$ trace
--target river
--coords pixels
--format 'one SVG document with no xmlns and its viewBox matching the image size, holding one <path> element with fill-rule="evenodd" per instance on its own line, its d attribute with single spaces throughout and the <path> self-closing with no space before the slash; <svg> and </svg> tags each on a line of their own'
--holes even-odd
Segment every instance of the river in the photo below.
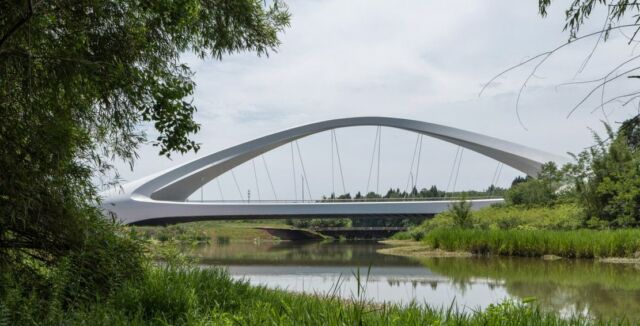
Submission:
<svg viewBox="0 0 640 326">
<path fill-rule="evenodd" d="M 386 246 L 373 242 L 268 242 L 242 242 L 218 243 L 186 249 L 187 254 L 200 258 L 202 265 L 225 267 L 235 279 L 247 279 L 251 284 L 284 289 L 289 291 L 324 294 L 331 293 L 347 298 L 358 296 L 357 273 L 365 290 L 363 296 L 376 302 L 392 302 L 404 304 L 414 301 L 428 304 L 433 307 L 448 307 L 454 304 L 459 309 L 469 311 L 508 299 L 521 300 L 534 298 L 542 308 L 555 311 L 563 315 L 580 314 L 593 317 L 618 318 L 624 315 L 635 320 L 640 319 L 640 267 L 636 265 L 625 265 L 601 263 L 591 260 L 569 260 L 547 261 L 540 259 L 510 258 L 438 258 L 414 259 L 378 254 L 377 250 Z"/>
</svg>

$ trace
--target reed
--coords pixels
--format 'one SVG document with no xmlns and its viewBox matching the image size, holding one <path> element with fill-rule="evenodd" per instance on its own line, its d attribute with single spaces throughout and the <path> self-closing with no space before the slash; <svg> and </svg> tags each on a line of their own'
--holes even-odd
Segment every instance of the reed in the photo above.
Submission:
<svg viewBox="0 0 640 326">
<path fill-rule="evenodd" d="M 441 249 L 449 251 L 467 251 L 477 254 L 486 254 L 512 256 L 535 257 L 546 255 L 555 255 L 567 258 L 631 257 L 640 252 L 640 230 L 636 229 L 606 230 L 590 230 L 586 229 L 567 231 L 541 230 L 520 230 L 516 229 L 504 230 L 461 229 L 457 228 L 438 228 L 428 232 L 423 239 L 426 244 L 435 249 Z"/>
</svg>

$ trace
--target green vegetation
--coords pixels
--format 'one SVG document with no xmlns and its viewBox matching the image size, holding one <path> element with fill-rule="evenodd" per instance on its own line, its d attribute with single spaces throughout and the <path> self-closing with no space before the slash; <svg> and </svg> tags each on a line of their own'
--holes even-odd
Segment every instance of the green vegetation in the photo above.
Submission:
<svg viewBox="0 0 640 326">
<path fill-rule="evenodd" d="M 204 242 L 219 241 L 242 241 L 251 242 L 256 240 L 275 241 L 280 239 L 261 228 L 288 229 L 292 227 L 284 223 L 284 220 L 244 220 L 242 221 L 209 221 L 186 223 L 176 225 L 160 226 L 145 226 L 131 227 L 139 239 L 146 240 L 156 240 L 162 242 L 173 242 L 186 244 Z"/>
<path fill-rule="evenodd" d="M 582 227 L 582 218 L 581 211 L 575 204 L 563 204 L 550 207 L 535 207 L 527 208 L 518 206 L 498 205 L 487 207 L 471 213 L 470 222 L 470 228 L 486 230 L 496 229 L 505 230 L 511 229 L 528 230 L 574 230 Z M 419 229 L 428 231 L 439 228 L 449 228 L 460 226 L 455 220 L 455 215 L 451 210 L 437 215 L 433 218 L 423 223 Z"/>
<path fill-rule="evenodd" d="M 309 228 L 334 227 L 352 227 L 352 220 L 347 218 L 314 218 L 312 219 L 287 219 L 286 222 L 288 224 L 298 228 Z"/>
<path fill-rule="evenodd" d="M 138 145 L 146 142 L 145 131 L 150 131 L 161 155 L 198 149 L 199 145 L 189 138 L 200 126 L 192 119 L 196 108 L 190 98 L 194 93 L 193 71 L 180 60 L 187 50 L 201 57 L 221 58 L 226 54 L 243 51 L 266 55 L 279 45 L 278 35 L 289 22 L 288 9 L 276 0 L 266 4 L 259 0 L 217 1 L 133 1 L 111 0 L 79 1 L 54 0 L 50 1 L 13 0 L 0 2 L 0 159 L 0 324 L 56 324 L 56 318 L 64 318 L 109 298 L 126 284 L 139 281 L 145 271 L 144 246 L 132 234 L 123 231 L 99 210 L 99 184 L 110 187 L 119 180 L 111 162 L 121 159 L 133 165 Z"/>
<path fill-rule="evenodd" d="M 570 258 L 633 257 L 640 252 L 640 230 L 632 229 L 640 224 L 640 117 L 635 117 L 622 124 L 617 133 L 607 126 L 608 142 L 595 134 L 596 145 L 575 156 L 576 161 L 559 169 L 552 163 L 545 164 L 537 178 L 517 178 L 505 194 L 505 204 L 484 208 L 472 213 L 464 200 L 453 204 L 448 211 L 440 214 L 407 232 L 395 235 L 395 239 L 407 239 L 422 240 L 432 249 L 467 251 L 478 254 L 529 256 L 555 255 Z"/>
<path fill-rule="evenodd" d="M 584 208 L 585 218 L 590 226 L 597 227 L 605 226 L 618 227 L 640 226 L 640 136 L 640 115 L 626 121 L 621 126 L 616 134 L 607 126 L 608 141 L 606 141 L 595 135 L 596 145 L 576 156 L 577 163 L 567 167 L 567 175 L 574 181 L 574 185 L 576 201 Z"/>
<path fill-rule="evenodd" d="M 392 200 L 396 199 L 409 200 L 440 199 L 447 197 L 464 198 L 489 197 L 498 197 L 504 195 L 506 189 L 500 188 L 493 185 L 489 186 L 486 190 L 480 191 L 471 190 L 467 191 L 447 192 L 440 190 L 434 184 L 430 187 L 419 190 L 416 186 L 409 192 L 391 188 L 383 195 L 373 192 L 368 192 L 364 197 L 359 191 L 353 197 L 348 193 L 337 196 L 334 193 L 329 196 L 323 196 L 322 201 L 356 201 L 379 200 Z M 422 217 L 408 217 L 400 219 L 394 217 L 390 218 L 355 218 L 338 218 L 296 219 L 287 220 L 288 224 L 298 227 L 303 228 L 338 227 L 404 227 L 417 226 L 426 219 Z"/>
<path fill-rule="evenodd" d="M 477 254 L 488 254 L 514 256 L 535 257 L 550 254 L 568 258 L 628 257 L 633 257 L 640 249 L 640 230 L 611 230 L 607 231 L 589 230 L 561 231 L 539 230 L 496 230 L 462 229 L 458 228 L 446 229 L 438 228 L 427 233 L 423 240 L 430 248 L 452 251 L 467 251 Z"/>
<path fill-rule="evenodd" d="M 484 311 L 465 313 L 450 309 L 435 309 L 414 304 L 403 306 L 390 304 L 376 305 L 365 300 L 366 280 L 365 275 L 355 275 L 361 282 L 353 298 L 345 301 L 337 297 L 335 292 L 322 296 L 314 296 L 293 294 L 282 291 L 250 286 L 244 281 L 234 281 L 223 270 L 168 266 L 162 267 L 147 266 L 137 279 L 127 281 L 113 290 L 109 296 L 98 298 L 96 304 L 75 306 L 65 311 L 59 308 L 65 304 L 54 297 L 47 302 L 47 309 L 41 309 L 41 302 L 38 297 L 14 295 L 6 296 L 0 303 L 0 320 L 11 320 L 19 324 L 111 325 L 261 325 L 265 324 L 280 325 L 417 325 L 434 324 L 457 325 L 492 325 L 517 324 L 540 325 L 579 325 L 588 324 L 589 320 L 579 317 L 561 318 L 554 314 L 541 311 L 535 304 L 507 302 L 491 306 Z"/>
</svg>

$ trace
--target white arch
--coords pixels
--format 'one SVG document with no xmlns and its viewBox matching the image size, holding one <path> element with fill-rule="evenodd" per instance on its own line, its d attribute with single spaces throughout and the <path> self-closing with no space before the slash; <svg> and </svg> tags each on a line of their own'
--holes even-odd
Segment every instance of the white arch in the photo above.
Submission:
<svg viewBox="0 0 640 326">
<path fill-rule="evenodd" d="M 188 204 L 192 208 L 198 204 L 184 202 L 188 197 L 203 185 L 227 171 L 257 156 L 290 142 L 310 135 L 332 129 L 356 126 L 381 126 L 397 128 L 415 132 L 456 144 L 492 158 L 534 177 L 539 173 L 542 165 L 551 161 L 561 164 L 568 162 L 566 158 L 503 140 L 459 129 L 421 121 L 384 117 L 354 117 L 317 122 L 289 129 L 249 141 L 180 165 L 176 167 L 124 185 L 119 192 L 115 190 L 105 194 L 104 208 L 117 214 L 119 218 L 128 223 L 149 219 L 168 217 L 179 217 L 180 210 L 171 213 L 158 211 L 162 205 Z M 199 204 L 209 207 L 192 214 L 192 216 L 216 215 L 216 212 L 207 213 L 210 209 L 223 210 L 222 205 L 208 204 Z M 156 204 L 155 209 L 151 210 L 149 204 Z"/>
</svg>

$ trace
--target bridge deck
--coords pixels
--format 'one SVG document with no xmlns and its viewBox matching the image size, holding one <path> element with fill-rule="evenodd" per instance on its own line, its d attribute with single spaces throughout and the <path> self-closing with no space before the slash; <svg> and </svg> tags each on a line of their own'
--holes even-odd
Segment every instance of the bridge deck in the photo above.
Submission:
<svg viewBox="0 0 640 326">
<path fill-rule="evenodd" d="M 121 220 L 125 223 L 141 225 L 178 223 L 207 220 L 226 220 L 296 218 L 324 218 L 369 217 L 373 218 L 388 217 L 400 218 L 411 217 L 429 217 L 448 209 L 456 200 L 437 200 L 439 201 L 349 202 L 281 203 L 236 203 L 218 202 L 214 203 L 200 202 L 139 201 L 128 207 L 121 207 L 122 211 L 126 209 L 128 218 Z M 475 210 L 492 204 L 504 202 L 502 198 L 470 200 L 471 208 Z"/>
</svg>

